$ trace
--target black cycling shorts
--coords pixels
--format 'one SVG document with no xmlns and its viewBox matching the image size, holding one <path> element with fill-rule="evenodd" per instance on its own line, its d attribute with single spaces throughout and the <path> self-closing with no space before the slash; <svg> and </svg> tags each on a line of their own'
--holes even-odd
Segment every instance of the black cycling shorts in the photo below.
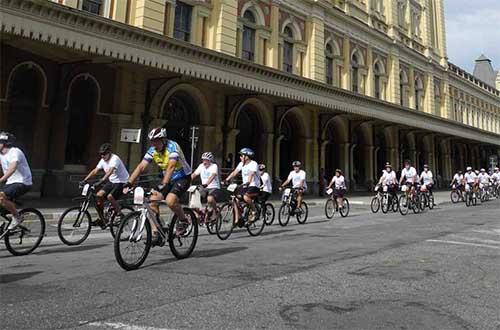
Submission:
<svg viewBox="0 0 500 330">
<path fill-rule="evenodd" d="M 258 197 L 256 196 L 260 193 L 260 189 L 259 188 L 254 186 L 249 186 L 251 187 L 243 188 L 242 190 L 242 194 L 247 195 L 253 198 Z"/>
<path fill-rule="evenodd" d="M 182 197 L 186 192 L 189 188 L 191 183 L 191 179 L 190 175 L 185 177 L 181 178 L 171 182 L 164 187 L 161 192 L 164 198 L 165 197 L 171 193 L 176 195 L 178 198 L 182 198 Z"/>
<path fill-rule="evenodd" d="M 202 202 L 206 202 L 207 200 L 207 196 L 212 196 L 215 200 L 218 203 L 223 201 L 224 199 L 224 194 L 221 189 L 215 188 L 205 188 L 207 189 L 203 189 L 200 194 L 201 196 Z"/>
<path fill-rule="evenodd" d="M 333 192 L 333 195 L 337 198 L 343 198 L 346 192 L 346 189 L 341 189 L 335 188 Z"/>
<path fill-rule="evenodd" d="M 109 181 L 107 181 L 100 189 L 100 190 L 105 192 L 105 196 L 107 197 L 109 195 L 113 196 L 115 200 L 118 200 L 123 194 L 123 189 L 124 183 L 113 183 Z"/>
<path fill-rule="evenodd" d="M 267 202 L 267 201 L 271 195 L 271 193 L 263 191 L 261 191 L 259 195 L 259 199 L 263 202 Z"/>
<path fill-rule="evenodd" d="M 2 187 L 0 187 L 0 192 L 3 192 L 7 197 L 11 201 L 16 199 L 27 193 L 31 188 L 31 186 L 20 183 L 11 183 L 13 184 L 8 184 Z"/>
</svg>

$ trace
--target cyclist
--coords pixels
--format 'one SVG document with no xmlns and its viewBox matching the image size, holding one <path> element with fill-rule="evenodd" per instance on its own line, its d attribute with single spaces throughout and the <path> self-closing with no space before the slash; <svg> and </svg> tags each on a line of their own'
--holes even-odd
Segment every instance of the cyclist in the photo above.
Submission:
<svg viewBox="0 0 500 330">
<path fill-rule="evenodd" d="M 432 190 L 434 183 L 433 174 L 431 170 L 430 172 L 429 165 L 425 164 L 424 165 L 423 167 L 424 169 L 421 174 L 418 181 L 422 183 L 429 192 L 431 194 L 432 194 Z"/>
<path fill-rule="evenodd" d="M 392 167 L 389 162 L 386 162 L 386 163 L 383 169 L 382 170 L 382 175 L 381 175 L 377 184 L 378 186 L 383 185 L 383 181 L 385 176 L 387 172 L 387 167 L 390 166 L 392 171 Z"/>
<path fill-rule="evenodd" d="M 418 175 L 416 170 L 411 164 L 409 160 L 405 160 L 404 165 L 399 182 L 399 185 L 401 185 L 405 179 L 405 183 L 408 188 L 410 188 L 411 192 L 414 193 Z"/>
<path fill-rule="evenodd" d="M 101 187 L 96 195 L 96 208 L 101 216 L 99 220 L 103 218 L 102 214 L 104 206 L 104 199 L 107 198 L 112 205 L 117 215 L 122 216 L 120 206 L 117 200 L 123 195 L 123 186 L 128 182 L 129 174 L 125 166 L 120 158 L 116 154 L 112 153 L 112 147 L 110 143 L 105 143 L 100 146 L 99 151 L 101 158 L 96 167 L 96 168 L 91 171 L 80 184 L 84 185 L 101 170 L 105 172 L 105 175 L 98 182 L 94 184 L 94 187 Z M 101 227 L 107 224 L 100 223 Z"/>
<path fill-rule="evenodd" d="M 481 189 L 487 190 L 489 186 L 491 178 L 484 168 L 481 168 L 480 173 L 477 178 L 479 178 L 478 179 L 480 186 Z"/>
<path fill-rule="evenodd" d="M 297 204 L 296 213 L 301 209 L 303 197 L 303 193 L 307 190 L 306 176 L 306 172 L 300 169 L 302 164 L 297 160 L 292 162 L 293 170 L 289 174 L 287 179 L 280 187 L 280 191 L 292 181 L 292 188 L 296 189 L 297 195 Z"/>
<path fill-rule="evenodd" d="M 15 137 L 13 134 L 6 132 L 0 132 L 0 161 L 3 175 L 0 178 L 0 184 L 5 183 L 0 189 L 0 206 L 8 211 L 12 216 L 12 220 L 9 225 L 8 229 L 11 230 L 20 224 L 23 220 L 20 216 L 13 201 L 28 192 L 32 186 L 32 175 L 31 170 L 24 154 L 19 148 L 14 147 Z"/>
<path fill-rule="evenodd" d="M 498 167 L 495 167 L 494 172 L 491 177 L 493 184 L 496 190 L 498 190 L 498 187 L 500 187 L 500 172 Z M 500 197 L 497 193 L 497 198 L 500 198 Z"/>
<path fill-rule="evenodd" d="M 337 201 L 337 205 L 341 208 L 343 208 L 344 198 L 344 196 L 346 192 L 346 185 L 344 175 L 343 177 L 342 172 L 340 169 L 336 169 L 335 174 L 332 179 L 330 183 L 326 189 L 330 189 L 334 185 L 333 194 Z"/>
<path fill-rule="evenodd" d="M 272 184 L 270 176 L 266 171 L 266 167 L 265 164 L 260 164 L 259 167 L 260 177 L 262 182 L 261 189 L 260 197 L 263 202 L 266 202 L 271 195 L 272 193 Z"/>
<path fill-rule="evenodd" d="M 240 172 L 242 173 L 242 182 L 243 180 L 242 192 L 244 201 L 250 208 L 255 213 L 255 209 L 253 201 L 258 195 L 260 191 L 259 187 L 261 184 L 260 174 L 258 168 L 258 164 L 253 159 L 255 154 L 253 150 L 249 148 L 242 148 L 239 153 L 241 161 L 225 180 L 224 183 L 228 182 Z M 236 212 L 235 217 L 235 224 L 238 224 L 240 216 L 238 208 L 235 208 Z"/>
<path fill-rule="evenodd" d="M 456 188 L 460 190 L 463 190 L 464 184 L 464 176 L 461 170 L 459 170 L 454 176 L 450 184 L 451 187 L 453 187 L 453 185 L 456 185 Z"/>
<path fill-rule="evenodd" d="M 393 171 L 392 166 L 390 163 L 386 163 L 385 172 L 383 176 L 381 177 L 381 181 L 380 183 L 387 187 L 387 189 L 388 193 L 392 196 L 396 194 L 397 184 L 397 177 L 395 172 Z"/>
<path fill-rule="evenodd" d="M 151 162 L 156 163 L 163 175 L 162 179 L 160 183 L 153 192 L 151 196 L 151 201 L 157 201 L 165 199 L 167 206 L 175 213 L 179 220 L 176 229 L 176 234 L 181 237 L 187 230 L 189 223 L 186 218 L 179 200 L 189 187 L 191 180 L 191 168 L 187 162 L 183 153 L 180 147 L 175 141 L 167 139 L 167 132 L 165 128 L 155 128 L 147 135 L 152 145 L 146 153 L 141 161 L 130 176 L 125 188 L 131 187 L 137 179 L 147 168 Z M 153 222 L 152 226 L 153 236 L 152 240 L 154 245 L 160 244 L 158 230 Z M 153 202 L 151 206 L 159 217 L 159 205 Z"/>
<path fill-rule="evenodd" d="M 191 174 L 191 179 L 195 179 L 196 177 L 200 176 L 203 188 L 204 188 L 201 194 L 203 198 L 207 200 L 208 208 L 208 212 L 212 215 L 212 219 L 217 215 L 211 210 L 216 209 L 216 203 L 222 201 L 223 199 L 222 191 L 220 189 L 220 183 L 219 170 L 218 166 L 215 162 L 214 155 L 210 152 L 206 152 L 201 155 L 202 162 L 195 171 Z"/>
<path fill-rule="evenodd" d="M 466 172 L 464 176 L 464 181 L 466 185 L 465 187 L 466 191 L 472 190 L 476 191 L 475 190 L 477 183 L 477 178 L 476 174 L 472 169 L 470 166 L 466 168 Z"/>
</svg>

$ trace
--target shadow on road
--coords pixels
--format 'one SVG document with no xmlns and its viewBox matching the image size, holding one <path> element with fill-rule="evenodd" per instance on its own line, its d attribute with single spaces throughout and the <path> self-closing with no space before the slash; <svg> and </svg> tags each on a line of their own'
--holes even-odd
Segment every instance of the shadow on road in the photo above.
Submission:
<svg viewBox="0 0 500 330">
<path fill-rule="evenodd" d="M 281 234 L 282 233 L 294 231 L 295 230 L 289 229 L 281 229 L 283 230 L 266 231 L 262 232 L 259 236 L 260 237 L 264 236 Z M 246 235 L 245 236 L 231 237 L 230 240 L 233 240 L 247 238 L 250 236 Z M 243 232 L 243 230 L 239 231 L 237 232 Z"/>
<path fill-rule="evenodd" d="M 38 255 L 44 255 L 58 253 L 73 252 L 86 251 L 96 249 L 110 245 L 108 244 L 98 244 L 96 245 L 85 245 L 73 247 L 70 246 L 48 250 L 36 252 L 33 254 Z"/>
<path fill-rule="evenodd" d="M 42 271 L 37 271 L 33 272 L 15 273 L 0 275 L 0 282 L 1 284 L 5 284 L 25 279 L 30 278 L 38 274 L 42 273 Z"/>
<path fill-rule="evenodd" d="M 217 249 L 212 249 L 195 251 L 192 257 L 193 258 L 203 258 L 214 257 L 233 253 L 246 250 L 249 247 L 239 246 L 235 246 L 237 247 L 232 247 Z"/>
</svg>

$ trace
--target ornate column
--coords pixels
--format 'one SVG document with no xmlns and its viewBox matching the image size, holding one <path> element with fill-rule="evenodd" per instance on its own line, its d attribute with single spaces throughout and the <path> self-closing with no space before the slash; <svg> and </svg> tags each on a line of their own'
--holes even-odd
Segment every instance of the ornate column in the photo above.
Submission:
<svg viewBox="0 0 500 330">
<path fill-rule="evenodd" d="M 325 81 L 325 71 L 324 32 L 324 13 L 322 9 L 317 6 L 313 6 L 313 13 L 306 23 L 306 33 L 308 45 L 306 55 L 306 60 L 308 64 L 306 69 L 308 78 L 318 81 L 323 82 Z"/>
<path fill-rule="evenodd" d="M 268 61 L 269 61 L 268 65 L 273 68 L 278 69 L 280 68 L 279 60 L 280 56 L 279 55 L 279 37 L 280 33 L 279 18 L 280 13 L 279 12 L 279 7 L 283 0 L 271 0 L 271 8 L 270 23 L 271 33 L 270 38 L 268 44 Z"/>
<path fill-rule="evenodd" d="M 409 67 L 409 78 L 408 76 L 409 82 L 409 107 L 413 109 L 415 109 L 416 105 L 415 84 L 415 78 L 414 69 L 413 67 Z"/>
<path fill-rule="evenodd" d="M 351 90 L 352 89 L 351 82 L 351 68 L 350 59 L 351 61 L 350 54 L 350 40 L 346 35 L 343 39 L 343 52 L 344 62 L 343 79 L 342 85 L 341 87 L 347 90 Z"/>
<path fill-rule="evenodd" d="M 368 68 L 367 74 L 366 91 L 366 95 L 373 97 L 375 96 L 374 89 L 374 78 L 373 57 L 373 51 L 371 47 L 367 47 L 367 70 Z M 368 3 L 367 6 L 369 6 Z"/>
</svg>

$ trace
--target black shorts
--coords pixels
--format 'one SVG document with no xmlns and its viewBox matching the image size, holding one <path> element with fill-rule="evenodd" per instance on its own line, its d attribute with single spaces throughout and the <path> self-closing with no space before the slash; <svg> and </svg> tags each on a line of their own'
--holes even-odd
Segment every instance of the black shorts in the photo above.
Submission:
<svg viewBox="0 0 500 330">
<path fill-rule="evenodd" d="M 259 195 L 259 199 L 263 202 L 267 202 L 267 201 L 271 195 L 271 193 L 263 191 L 261 191 Z"/>
<path fill-rule="evenodd" d="M 100 189 L 100 190 L 105 192 L 105 196 L 107 197 L 109 195 L 113 196 L 114 199 L 117 200 L 123 195 L 123 189 L 124 183 L 113 183 L 109 181 L 107 181 Z"/>
<path fill-rule="evenodd" d="M 253 186 L 249 186 L 251 187 L 243 188 L 242 190 L 242 194 L 244 195 L 248 195 L 253 198 L 257 197 L 260 192 L 260 188 Z"/>
<path fill-rule="evenodd" d="M 13 184 L 8 184 L 2 187 L 0 187 L 0 192 L 3 192 L 7 197 L 11 201 L 16 199 L 27 193 L 31 188 L 31 186 L 20 183 L 11 183 Z"/>
<path fill-rule="evenodd" d="M 207 200 L 207 196 L 212 196 L 215 200 L 217 202 L 222 202 L 224 199 L 224 194 L 221 189 L 215 188 L 205 188 L 207 189 L 203 189 L 200 194 L 201 196 L 202 202 L 204 202 L 204 204 Z"/>
<path fill-rule="evenodd" d="M 191 177 L 189 176 L 185 176 L 187 177 L 181 178 L 171 182 L 164 187 L 161 192 L 164 198 L 165 197 L 171 193 L 176 195 L 178 198 L 182 198 L 182 197 L 186 192 L 189 188 L 191 183 Z"/>
<path fill-rule="evenodd" d="M 343 198 L 346 192 L 346 189 L 339 189 L 335 188 L 333 192 L 333 195 L 337 198 Z"/>
</svg>

